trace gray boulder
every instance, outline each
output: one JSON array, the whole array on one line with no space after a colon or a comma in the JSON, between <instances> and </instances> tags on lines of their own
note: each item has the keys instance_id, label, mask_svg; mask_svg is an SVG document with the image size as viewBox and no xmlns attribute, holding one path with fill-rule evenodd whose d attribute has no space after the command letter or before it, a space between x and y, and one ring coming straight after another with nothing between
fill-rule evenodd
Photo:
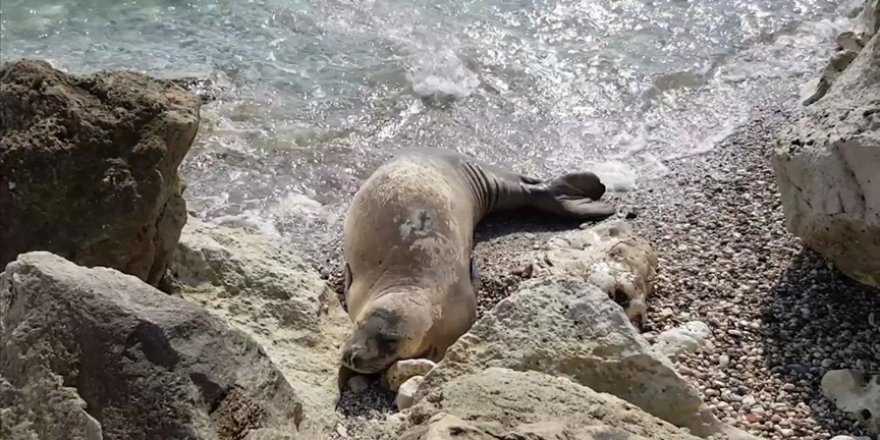
<instances>
[{"instance_id":1,"label":"gray boulder","mask_svg":"<svg viewBox=\"0 0 880 440\"><path fill-rule=\"evenodd\" d=\"M646 412L675 425L689 428L693 434L703 437L724 428L704 404L697 390L678 373L668 358L654 351L638 333L619 306L593 284L567 276L548 276L524 282L516 292L499 303L451 347L442 361L426 375L416 399L456 377L477 373L487 368L498 367L521 371L537 371L566 378L599 392L607 392L638 406Z\"/></svg>"},{"instance_id":2,"label":"gray boulder","mask_svg":"<svg viewBox=\"0 0 880 440\"><path fill-rule=\"evenodd\" d=\"M21 254L0 277L0 312L2 316L2 347L0 390L0 437L7 439L233 439L292 439L303 420L303 403L256 342L194 305L156 290L134 277L108 268L84 268L46 251Z\"/></svg>"},{"instance_id":3,"label":"gray boulder","mask_svg":"<svg viewBox=\"0 0 880 440\"><path fill-rule=\"evenodd\" d=\"M339 395L336 382L342 343L350 330L350 322L339 303L336 295L310 266L288 247L281 245L279 240L249 228L221 226L190 219L183 231L171 269L176 293L246 333L261 345L303 402L304 421L299 430L320 439L332 429L338 419L335 407Z\"/></svg>"},{"instance_id":4,"label":"gray boulder","mask_svg":"<svg viewBox=\"0 0 880 440\"><path fill-rule=\"evenodd\" d=\"M801 109L790 126L784 128L778 136L772 162L780 192L788 230L802 238L806 245L829 258L840 271L858 281L871 286L880 286L880 34L875 34L846 70L837 79L826 96L819 102Z\"/></svg>"},{"instance_id":5,"label":"gray boulder","mask_svg":"<svg viewBox=\"0 0 880 440\"><path fill-rule=\"evenodd\" d=\"M101 266L110 267L135 276L154 286L162 279L186 218L186 205L181 195L183 186L177 170L198 132L200 103L198 97L171 81L155 79L135 72L106 71L88 75L70 75L55 69L44 61L21 60L4 64L0 70L0 213L0 268L26 251L47 250L86 267Z\"/></svg>"}]
</instances>

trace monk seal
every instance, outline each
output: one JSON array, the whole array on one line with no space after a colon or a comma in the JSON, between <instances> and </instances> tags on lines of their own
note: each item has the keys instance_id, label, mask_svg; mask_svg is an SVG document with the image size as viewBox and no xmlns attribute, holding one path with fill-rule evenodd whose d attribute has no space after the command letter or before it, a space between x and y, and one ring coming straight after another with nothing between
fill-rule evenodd
<instances>
[{"instance_id":1,"label":"monk seal","mask_svg":"<svg viewBox=\"0 0 880 440\"><path fill-rule=\"evenodd\" d=\"M399 359L426 358L438 362L449 347L469 329L476 319L477 272L472 255L474 227L486 216L497 211L531 207L552 214L582 220L601 219L616 213L613 205L598 201L607 189L594 173L585 171L568 173L547 181L518 174L446 149L415 148L404 151L375 170L356 192L344 220L344 294L354 331L343 346L340 371L340 391L353 373L370 374L381 372Z\"/></svg>"}]
</instances>

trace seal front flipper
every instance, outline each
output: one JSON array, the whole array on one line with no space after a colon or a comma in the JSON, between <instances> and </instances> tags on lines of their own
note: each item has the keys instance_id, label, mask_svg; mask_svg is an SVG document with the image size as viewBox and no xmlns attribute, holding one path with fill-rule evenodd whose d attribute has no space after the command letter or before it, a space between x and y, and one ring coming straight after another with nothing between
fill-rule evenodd
<instances>
[{"instance_id":1,"label":"seal front flipper","mask_svg":"<svg viewBox=\"0 0 880 440\"><path fill-rule=\"evenodd\" d=\"M606 193L606 188L597 175L591 172L571 172L558 177L540 186L537 191L540 193L535 202L536 207L552 212L558 215L586 220L591 219L602 219L612 215L617 211L612 204L597 201Z\"/></svg>"},{"instance_id":2,"label":"seal front flipper","mask_svg":"<svg viewBox=\"0 0 880 440\"><path fill-rule=\"evenodd\" d=\"M355 372L343 365L341 365L338 370L337 384L338 388L339 396L338 396L335 409L339 410L339 406L342 400L342 396L348 383L349 379L355 375Z\"/></svg>"},{"instance_id":3,"label":"seal front flipper","mask_svg":"<svg viewBox=\"0 0 880 440\"><path fill-rule=\"evenodd\" d=\"M349 289L352 283L352 277L350 267L346 262L344 265L344 282L343 289L344 297L347 299Z\"/></svg>"},{"instance_id":4,"label":"seal front flipper","mask_svg":"<svg viewBox=\"0 0 880 440\"><path fill-rule=\"evenodd\" d=\"M470 279L471 283L475 290L478 289L480 282L480 271L478 266L473 256L471 256L470 261Z\"/></svg>"}]
</instances>

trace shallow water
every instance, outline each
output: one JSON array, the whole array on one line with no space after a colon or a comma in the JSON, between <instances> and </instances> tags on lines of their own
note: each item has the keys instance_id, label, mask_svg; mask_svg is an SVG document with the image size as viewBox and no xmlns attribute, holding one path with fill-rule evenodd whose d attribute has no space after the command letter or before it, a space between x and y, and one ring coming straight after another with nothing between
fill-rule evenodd
<instances>
[{"instance_id":1,"label":"shallow water","mask_svg":"<svg viewBox=\"0 0 880 440\"><path fill-rule=\"evenodd\" d=\"M595 166L615 189L630 189L642 178L663 175L665 159L706 151L750 116L756 105L790 98L802 83L816 75L833 47L833 36L847 25L847 18L860 1L800 0L625 0L564 1L462 0L439 2L388 0L188 0L115 1L101 0L3 0L0 22L0 57L4 61L24 56L46 58L58 67L78 73L106 68L138 69L158 76L200 75L214 78L227 86L220 99L203 108L204 125L183 168L188 180L187 201L201 215L250 221L299 241L320 244L322 231L330 231L349 196L378 163L402 147L423 146L451 148L534 175L547 176L576 167Z\"/></svg>"}]
</instances>

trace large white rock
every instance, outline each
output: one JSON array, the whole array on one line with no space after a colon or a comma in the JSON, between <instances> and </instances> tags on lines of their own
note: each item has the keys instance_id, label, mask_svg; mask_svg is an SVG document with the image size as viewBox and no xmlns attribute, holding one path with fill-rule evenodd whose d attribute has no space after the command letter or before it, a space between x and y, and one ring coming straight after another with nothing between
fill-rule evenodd
<instances>
[{"instance_id":1,"label":"large white rock","mask_svg":"<svg viewBox=\"0 0 880 440\"><path fill-rule=\"evenodd\" d=\"M880 434L880 373L871 377L864 372L853 370L833 370L828 372L823 376L821 386L823 394L835 403L839 409L848 413L874 433Z\"/></svg>"},{"instance_id":2,"label":"large white rock","mask_svg":"<svg viewBox=\"0 0 880 440\"><path fill-rule=\"evenodd\" d=\"M225 320L253 337L265 350L291 385L304 400L304 423L301 429L319 437L327 435L339 420L335 408L339 394L336 382L341 345L350 329L350 323L335 294L311 267L291 249L283 246L275 238L248 227L225 227L190 219L182 233L172 266L177 290L185 299L203 306L212 314Z\"/></svg>"},{"instance_id":3,"label":"large white rock","mask_svg":"<svg viewBox=\"0 0 880 440\"><path fill-rule=\"evenodd\" d=\"M600 392L607 392L632 403L653 415L675 425L689 428L693 434L703 437L725 429L704 404L697 390L678 374L668 358L654 351L638 333L617 304L591 283L566 276L550 276L524 282L516 292L500 302L451 347L442 361L426 375L416 399L456 377L477 373L487 368L498 367L521 371L540 371L551 375L569 378L576 383Z\"/></svg>"},{"instance_id":4,"label":"large white rock","mask_svg":"<svg viewBox=\"0 0 880 440\"><path fill-rule=\"evenodd\" d=\"M826 96L817 103L801 109L795 121L779 135L772 161L789 230L803 239L806 244L833 261L836 267L851 278L871 286L880 286L880 34L875 34L851 64L837 79Z\"/></svg>"},{"instance_id":5,"label":"large white rock","mask_svg":"<svg viewBox=\"0 0 880 440\"><path fill-rule=\"evenodd\" d=\"M299 438L299 425L304 421L302 397L293 390L262 349L251 338L185 300L169 296L132 276L113 269L81 267L53 254L41 251L22 254L0 276L0 307L2 339L0 351L0 437L5 440L70 439L107 440L141 438L157 438L173 440L238 438L285 439Z\"/></svg>"},{"instance_id":6,"label":"large white rock","mask_svg":"<svg viewBox=\"0 0 880 440\"><path fill-rule=\"evenodd\" d=\"M483 439L487 440L512 439L554 440L561 439L584 440L612 439L627 440L698 440L694 436L646 413L634 405L606 393L600 393L565 378L555 377L539 372L521 372L503 368L491 368L487 370L459 376L431 390L425 398L399 418L381 426L375 426L365 433L364 438L380 439L423 440Z\"/></svg>"}]
</instances>

